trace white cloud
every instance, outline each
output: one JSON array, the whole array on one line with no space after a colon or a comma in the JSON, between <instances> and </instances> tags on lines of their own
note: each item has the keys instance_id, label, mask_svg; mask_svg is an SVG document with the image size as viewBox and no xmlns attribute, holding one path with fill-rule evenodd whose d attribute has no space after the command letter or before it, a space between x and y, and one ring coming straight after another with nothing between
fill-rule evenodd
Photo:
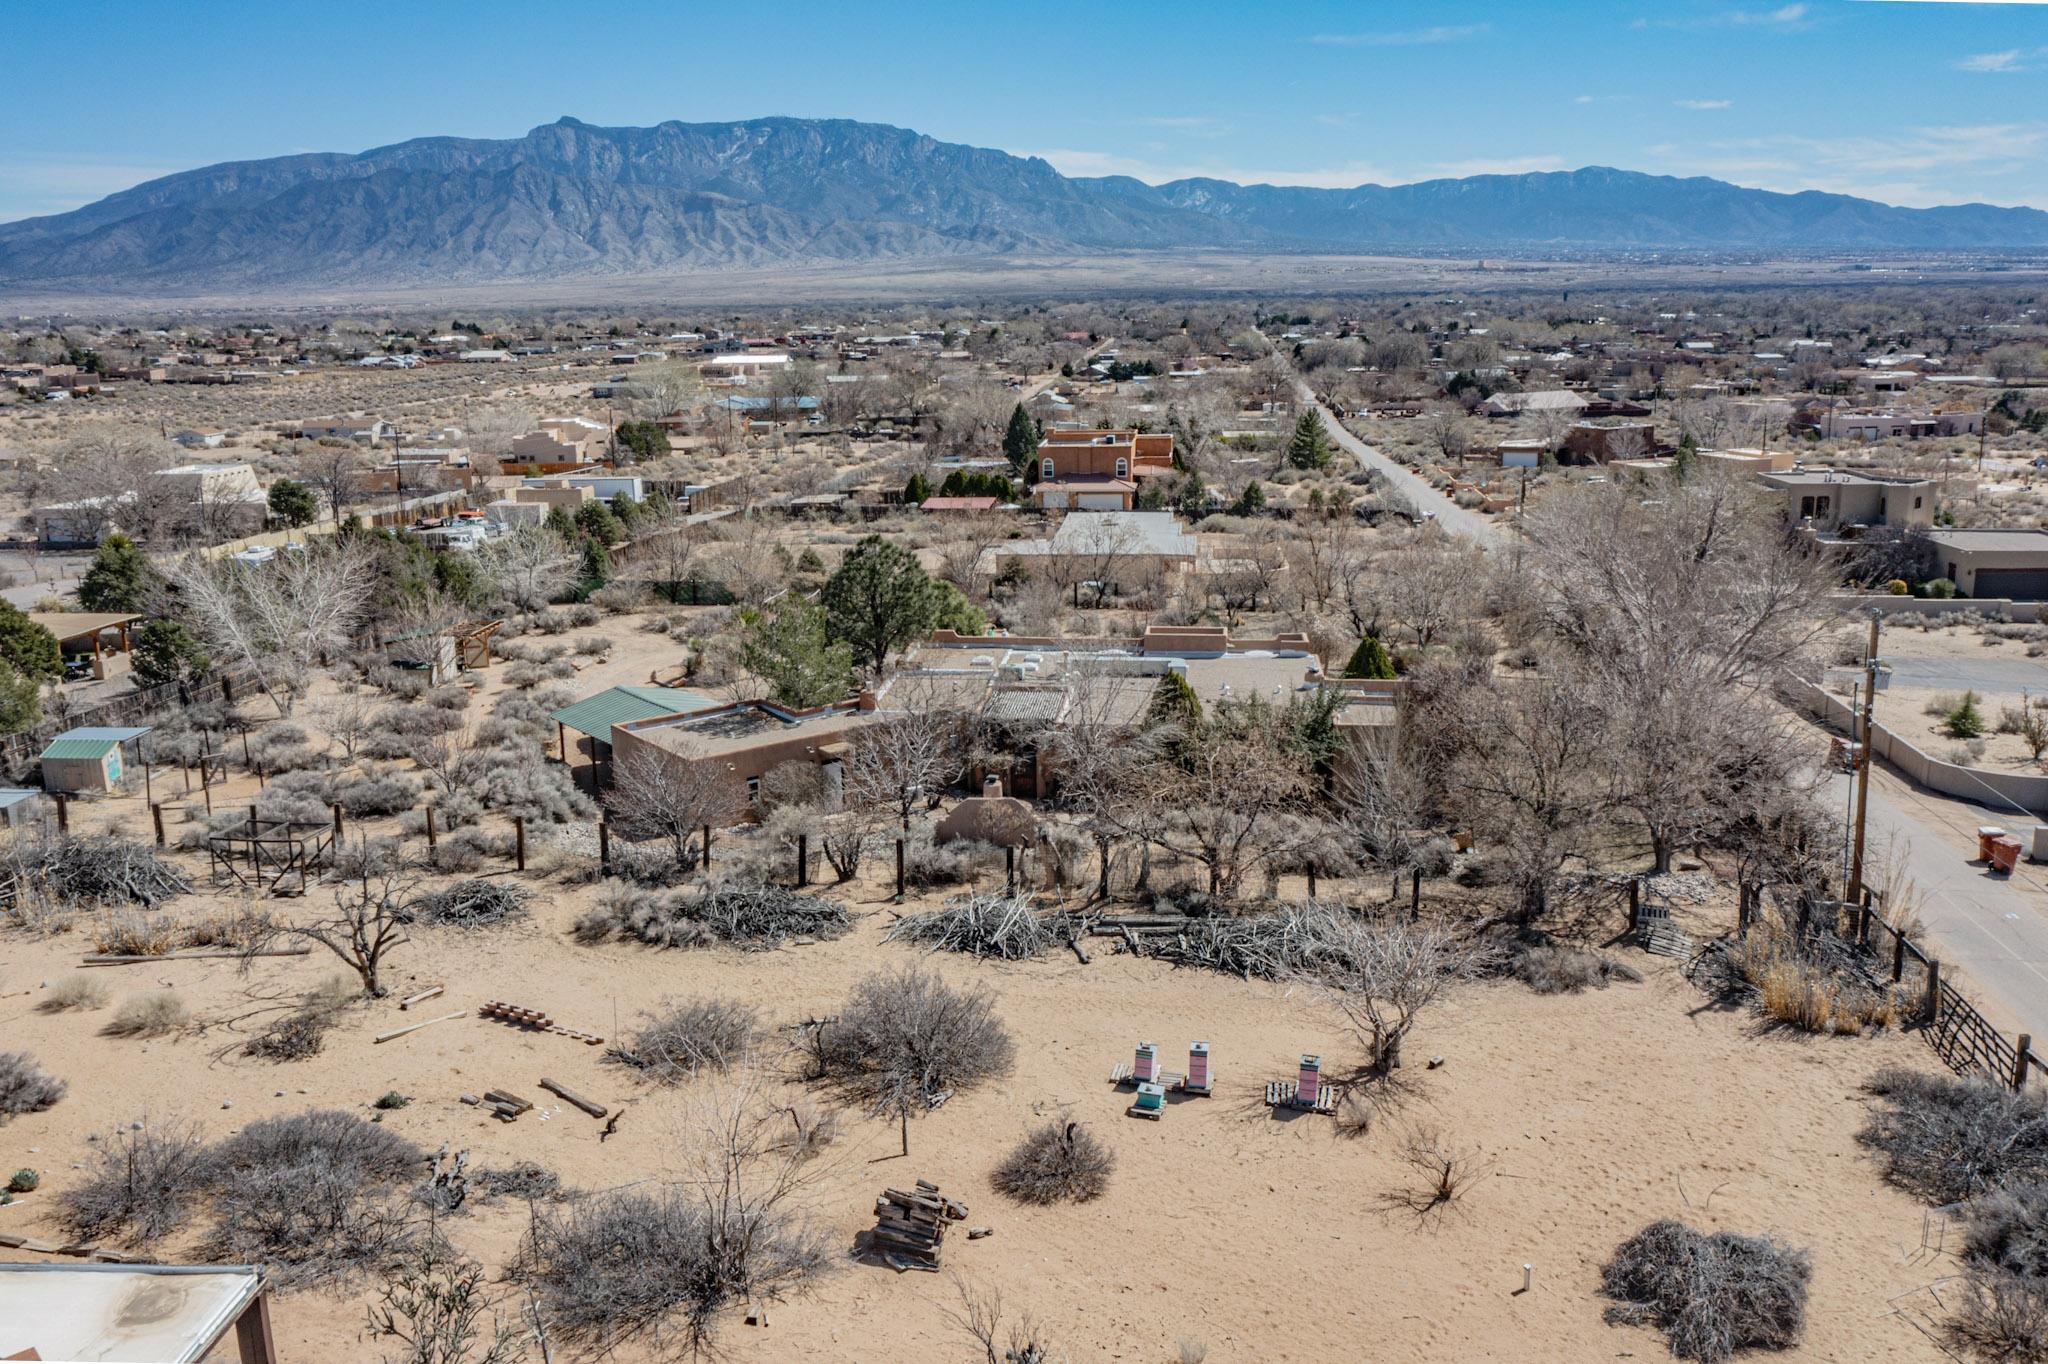
<instances>
[{"instance_id":1,"label":"white cloud","mask_svg":"<svg viewBox=\"0 0 2048 1364\"><path fill-rule=\"evenodd\" d=\"M1694 111L1724 110L1732 107L1733 101L1726 99L1683 99L1673 101L1674 107Z\"/></svg>"},{"instance_id":2,"label":"white cloud","mask_svg":"<svg viewBox=\"0 0 2048 1364\"><path fill-rule=\"evenodd\" d=\"M1357 162L1328 167L1283 169L1233 166L1213 163L1177 164L1151 161L1113 153L1081 149L1052 149L1013 152L1017 155L1041 157L1067 176L1128 176L1153 185L1186 178L1224 179L1239 184L1263 184L1325 188L1352 188L1365 183L1397 183L1399 178L1383 168Z\"/></svg>"},{"instance_id":3,"label":"white cloud","mask_svg":"<svg viewBox=\"0 0 2048 1364\"><path fill-rule=\"evenodd\" d=\"M0 222L69 211L141 183L173 173L183 167L81 160L75 158L55 159L24 157L0 162Z\"/></svg>"},{"instance_id":4,"label":"white cloud","mask_svg":"<svg viewBox=\"0 0 2048 1364\"><path fill-rule=\"evenodd\" d=\"M1706 142L1688 146L1668 144L1646 149L1657 169L1674 174L1706 174L1759 188L1790 192L1813 190L1854 195L1910 207L1928 207L1975 198L2036 206L2048 205L2048 194L2027 192L2023 187L2048 182L2048 124L2003 124L1907 127L1881 136L1815 137L1786 134ZM1965 175L1976 185L1998 185L1997 190L1972 192L1958 187Z\"/></svg>"},{"instance_id":5,"label":"white cloud","mask_svg":"<svg viewBox=\"0 0 2048 1364\"><path fill-rule=\"evenodd\" d=\"M1419 30L1341 34L1335 33L1316 34L1310 41L1319 45L1344 46L1400 46L1427 45L1454 42L1482 35L1490 31L1490 24L1480 23L1467 25L1437 26Z\"/></svg>"},{"instance_id":6,"label":"white cloud","mask_svg":"<svg viewBox=\"0 0 2048 1364\"><path fill-rule=\"evenodd\" d=\"M1476 158L1435 164L1431 169L1440 177L1457 178L1478 175L1514 175L1561 170L1565 165L1564 159L1555 155L1534 155L1508 158Z\"/></svg>"},{"instance_id":7,"label":"white cloud","mask_svg":"<svg viewBox=\"0 0 2048 1364\"><path fill-rule=\"evenodd\" d=\"M2021 64L2023 53L2019 48L2005 51L1975 54L1956 61L1954 65L1958 70L1983 73L2014 73L2027 69Z\"/></svg>"},{"instance_id":8,"label":"white cloud","mask_svg":"<svg viewBox=\"0 0 2048 1364\"><path fill-rule=\"evenodd\" d=\"M1812 26L1808 5L1800 2L1765 11L1733 9L1693 18L1657 19L1638 18L1629 26L1639 30L1653 27L1688 30L1730 27L1737 27L1792 31L1804 30Z\"/></svg>"}]
</instances>

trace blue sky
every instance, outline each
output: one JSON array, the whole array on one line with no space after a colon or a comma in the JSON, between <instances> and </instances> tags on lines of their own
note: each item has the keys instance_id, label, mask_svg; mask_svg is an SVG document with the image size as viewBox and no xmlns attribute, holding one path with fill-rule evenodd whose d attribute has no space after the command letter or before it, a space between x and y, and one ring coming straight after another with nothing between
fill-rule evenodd
<instances>
[{"instance_id":1,"label":"blue sky","mask_svg":"<svg viewBox=\"0 0 2048 1364\"><path fill-rule=\"evenodd\" d=\"M1947 0L1669 0L1639 4L1520 0L1515 3L1194 3L1100 7L846 0L835 3L433 3L73 3L12 6L0 42L0 221L63 210L174 169L309 150L353 151L428 134L511 137L567 113L600 125L781 115L848 117L907 126L940 138L1043 156L1068 174L1127 173L1154 182L1186 175L1327 186L1600 164L1788 190L1815 187L1915 205L1972 200L2048 207L2048 3Z\"/></svg>"}]
</instances>

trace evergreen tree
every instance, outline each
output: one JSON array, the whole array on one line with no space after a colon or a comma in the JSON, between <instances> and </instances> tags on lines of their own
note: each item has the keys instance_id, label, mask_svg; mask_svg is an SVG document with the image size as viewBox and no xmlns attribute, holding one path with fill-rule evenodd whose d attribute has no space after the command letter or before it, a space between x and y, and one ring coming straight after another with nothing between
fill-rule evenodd
<instances>
[{"instance_id":1,"label":"evergreen tree","mask_svg":"<svg viewBox=\"0 0 2048 1364\"><path fill-rule=\"evenodd\" d=\"M144 610L162 580L143 552L125 535L117 532L109 535L101 544L77 591L82 609L97 612L138 613Z\"/></svg>"},{"instance_id":2,"label":"evergreen tree","mask_svg":"<svg viewBox=\"0 0 2048 1364\"><path fill-rule=\"evenodd\" d=\"M182 623L159 618L143 624L136 633L131 656L133 673L139 685L152 686L174 682L187 675L202 675L210 668L210 659L197 640Z\"/></svg>"},{"instance_id":3,"label":"evergreen tree","mask_svg":"<svg viewBox=\"0 0 2048 1364\"><path fill-rule=\"evenodd\" d=\"M0 734L14 734L33 728L42 718L40 691L35 681L0 663Z\"/></svg>"},{"instance_id":4,"label":"evergreen tree","mask_svg":"<svg viewBox=\"0 0 2048 1364\"><path fill-rule=\"evenodd\" d=\"M922 472L914 473L906 484L903 494L903 502L912 505L920 505L934 495L928 480Z\"/></svg>"},{"instance_id":5,"label":"evergreen tree","mask_svg":"<svg viewBox=\"0 0 2048 1364\"><path fill-rule=\"evenodd\" d=\"M1248 483L1233 507L1233 514L1240 516L1254 516L1266 507L1266 497L1260 484L1256 479Z\"/></svg>"},{"instance_id":6,"label":"evergreen tree","mask_svg":"<svg viewBox=\"0 0 2048 1364\"><path fill-rule=\"evenodd\" d=\"M33 622L21 610L0 599L0 660L33 683L61 679L63 670L60 643L49 630Z\"/></svg>"},{"instance_id":7,"label":"evergreen tree","mask_svg":"<svg viewBox=\"0 0 2048 1364\"><path fill-rule=\"evenodd\" d=\"M309 524L318 517L318 501L310 488L292 479L280 478L273 483L268 492L268 506L272 515L289 527L296 528Z\"/></svg>"},{"instance_id":8,"label":"evergreen tree","mask_svg":"<svg viewBox=\"0 0 2048 1364\"><path fill-rule=\"evenodd\" d=\"M672 452L666 431L654 421L629 421L619 425L614 433L619 461L628 463L653 461L665 458Z\"/></svg>"},{"instance_id":9,"label":"evergreen tree","mask_svg":"<svg viewBox=\"0 0 2048 1364\"><path fill-rule=\"evenodd\" d=\"M794 594L786 594L764 610L741 613L745 632L742 645L743 666L769 682L771 699L788 706L804 708L842 699L853 691L852 648L848 642L830 640L825 609Z\"/></svg>"},{"instance_id":10,"label":"evergreen tree","mask_svg":"<svg viewBox=\"0 0 2048 1364\"><path fill-rule=\"evenodd\" d=\"M566 543L572 545L579 539L579 529L572 514L562 505L551 506L544 519L544 524Z\"/></svg>"},{"instance_id":11,"label":"evergreen tree","mask_svg":"<svg viewBox=\"0 0 2048 1364\"><path fill-rule=\"evenodd\" d=\"M1396 673L1392 659L1377 636L1367 635L1359 643L1346 665L1342 675L1347 678L1385 680L1396 678Z\"/></svg>"},{"instance_id":12,"label":"evergreen tree","mask_svg":"<svg viewBox=\"0 0 2048 1364\"><path fill-rule=\"evenodd\" d=\"M577 529L600 544L608 547L625 539L624 531L618 518L603 500L592 500L579 507L575 515Z\"/></svg>"},{"instance_id":13,"label":"evergreen tree","mask_svg":"<svg viewBox=\"0 0 2048 1364\"><path fill-rule=\"evenodd\" d=\"M1202 722L1202 705L1192 686L1182 674L1170 671L1162 677L1152 696L1147 719L1155 725L1168 725L1184 734L1191 731Z\"/></svg>"},{"instance_id":14,"label":"evergreen tree","mask_svg":"<svg viewBox=\"0 0 2048 1364\"><path fill-rule=\"evenodd\" d=\"M860 663L879 676L890 653L931 632L940 606L936 587L910 551L877 535L866 536L849 552L821 591L832 637L850 642Z\"/></svg>"},{"instance_id":15,"label":"evergreen tree","mask_svg":"<svg viewBox=\"0 0 2048 1364\"><path fill-rule=\"evenodd\" d=\"M1033 462L1042 432L1020 402L1014 407L1002 443L1003 452L1014 470L1021 471Z\"/></svg>"},{"instance_id":16,"label":"evergreen tree","mask_svg":"<svg viewBox=\"0 0 2048 1364\"><path fill-rule=\"evenodd\" d=\"M1986 725L1974 692L1967 689L1958 704L1945 715L1943 721L1943 731L1948 738L1965 740L1979 738L1985 733Z\"/></svg>"},{"instance_id":17,"label":"evergreen tree","mask_svg":"<svg viewBox=\"0 0 2048 1364\"><path fill-rule=\"evenodd\" d=\"M1310 406L1302 411L1287 449L1287 462L1294 468L1312 471L1326 469L1334 460L1334 451L1329 434L1317 408Z\"/></svg>"},{"instance_id":18,"label":"evergreen tree","mask_svg":"<svg viewBox=\"0 0 2048 1364\"><path fill-rule=\"evenodd\" d=\"M588 590L594 590L603 586L612 579L612 563L608 550L604 544L595 538L584 540L582 563L582 586Z\"/></svg>"},{"instance_id":19,"label":"evergreen tree","mask_svg":"<svg viewBox=\"0 0 2048 1364\"><path fill-rule=\"evenodd\" d=\"M958 587L950 582L939 580L934 582L935 602L933 629L950 629L962 635L977 635L984 632L987 624L985 615L968 600Z\"/></svg>"}]
</instances>

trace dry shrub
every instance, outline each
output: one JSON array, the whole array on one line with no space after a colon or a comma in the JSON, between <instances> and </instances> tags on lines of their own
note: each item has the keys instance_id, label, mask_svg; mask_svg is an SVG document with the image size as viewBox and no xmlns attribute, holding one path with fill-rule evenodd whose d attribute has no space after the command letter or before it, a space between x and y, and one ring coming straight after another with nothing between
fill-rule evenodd
<instances>
[{"instance_id":1,"label":"dry shrub","mask_svg":"<svg viewBox=\"0 0 2048 1364\"><path fill-rule=\"evenodd\" d=\"M412 920L426 925L465 928L490 926L523 916L532 897L530 892L513 883L471 878L420 898L412 908Z\"/></svg>"},{"instance_id":2,"label":"dry shrub","mask_svg":"<svg viewBox=\"0 0 2048 1364\"><path fill-rule=\"evenodd\" d=\"M179 1229L210 1180L199 1132L190 1125L171 1123L124 1129L97 1141L94 1168L56 1196L58 1222L83 1241L119 1235L136 1244L148 1244Z\"/></svg>"},{"instance_id":3,"label":"dry shrub","mask_svg":"<svg viewBox=\"0 0 2048 1364\"><path fill-rule=\"evenodd\" d=\"M830 939L842 936L851 928L852 918L844 905L826 897L758 883L724 880L693 890L665 890L621 885L606 893L599 910L579 921L576 930L579 941L600 942L606 934L597 916L609 918L610 929L658 947L697 947L720 941L748 950L772 950L797 937Z\"/></svg>"},{"instance_id":4,"label":"dry shrub","mask_svg":"<svg viewBox=\"0 0 2048 1364\"><path fill-rule=\"evenodd\" d=\"M213 1187L215 1227L206 1250L236 1263L264 1263L276 1268L285 1282L301 1284L356 1271L384 1261L407 1244L412 1230L392 1194L423 1166L424 1152L389 1129L338 1110L318 1110L255 1122L211 1149L206 1162Z\"/></svg>"},{"instance_id":5,"label":"dry shrub","mask_svg":"<svg viewBox=\"0 0 2048 1364\"><path fill-rule=\"evenodd\" d=\"M1710 1362L1725 1360L1748 1348L1785 1349L1796 1343L1802 1330L1811 1266L1809 1255L1772 1239L1727 1232L1704 1234L1678 1221L1663 1218L1622 1244L1602 1272L1602 1293L1618 1301L1605 1312L1610 1324L1654 1324L1665 1332L1674 1356Z\"/></svg>"},{"instance_id":6,"label":"dry shrub","mask_svg":"<svg viewBox=\"0 0 2048 1364\"><path fill-rule=\"evenodd\" d=\"M691 1078L704 1069L725 1070L751 1053L759 1034L759 1013L750 1006L729 1000L695 999L679 1003L664 1001L659 1012L643 1014L644 1021L627 1048L613 1048L607 1057L635 1067L660 1084L676 1084Z\"/></svg>"},{"instance_id":7,"label":"dry shrub","mask_svg":"<svg viewBox=\"0 0 2048 1364\"><path fill-rule=\"evenodd\" d=\"M107 910L98 916L90 935L96 952L113 955L152 956L163 955L177 949L179 933L175 923L157 914L144 914L129 910Z\"/></svg>"},{"instance_id":8,"label":"dry shrub","mask_svg":"<svg viewBox=\"0 0 2048 1364\"><path fill-rule=\"evenodd\" d=\"M364 818L394 815L412 809L418 802L421 792L419 784L410 778L394 774L381 774L337 784L333 792L333 799L349 817Z\"/></svg>"},{"instance_id":9,"label":"dry shrub","mask_svg":"<svg viewBox=\"0 0 2048 1364\"><path fill-rule=\"evenodd\" d=\"M44 1110L51 1107L63 1097L67 1088L65 1082L51 1076L28 1054L21 1052L0 1053L0 1117Z\"/></svg>"},{"instance_id":10,"label":"dry shrub","mask_svg":"<svg viewBox=\"0 0 2048 1364\"><path fill-rule=\"evenodd\" d=\"M137 995L122 1002L103 1031L105 1035L121 1037L154 1037L168 1034L184 1027L189 1020L189 1010L182 999L173 992L166 990Z\"/></svg>"},{"instance_id":11,"label":"dry shrub","mask_svg":"<svg viewBox=\"0 0 2048 1364\"><path fill-rule=\"evenodd\" d=\"M1994 1270L1973 1270L1965 1274L1965 1290L1953 1318L1945 1326L1945 1335L1954 1347L1985 1360L2007 1361L2011 1364L2040 1364L2048 1359L2048 1279Z\"/></svg>"},{"instance_id":12,"label":"dry shrub","mask_svg":"<svg viewBox=\"0 0 2048 1364\"><path fill-rule=\"evenodd\" d=\"M769 1148L800 1164L813 1158L835 1142L841 1134L840 1113L834 1109L822 1107L807 1100L800 1099L780 1109L789 1122L791 1130L772 1141Z\"/></svg>"},{"instance_id":13,"label":"dry shrub","mask_svg":"<svg viewBox=\"0 0 2048 1364\"><path fill-rule=\"evenodd\" d=\"M815 1041L819 1073L850 1098L878 1111L934 1106L953 1091L969 1089L1011 1071L1015 1047L986 994L978 990L960 991L918 968L867 976L855 986L837 1021L818 1028Z\"/></svg>"},{"instance_id":14,"label":"dry shrub","mask_svg":"<svg viewBox=\"0 0 2048 1364\"><path fill-rule=\"evenodd\" d=\"M1965 1236L1962 1253L1964 1260L1990 1268L2048 1281L2048 1182L2029 1181L2002 1188L1968 1203L1963 1210Z\"/></svg>"},{"instance_id":15,"label":"dry shrub","mask_svg":"<svg viewBox=\"0 0 2048 1364\"><path fill-rule=\"evenodd\" d=\"M553 1200L562 1196L561 1178L554 1172L532 1161L521 1161L507 1167L488 1167L479 1171L475 1178L486 1199L501 1197L515 1198L531 1202Z\"/></svg>"},{"instance_id":16,"label":"dry shrub","mask_svg":"<svg viewBox=\"0 0 2048 1364\"><path fill-rule=\"evenodd\" d=\"M184 932L184 945L190 947L213 947L238 949L255 944L269 936L274 928L274 920L270 912L245 903L198 920L186 925Z\"/></svg>"},{"instance_id":17,"label":"dry shrub","mask_svg":"<svg viewBox=\"0 0 2048 1364\"><path fill-rule=\"evenodd\" d=\"M1868 1028L1895 1025L1907 1010L1902 994L1895 989L1874 986L1845 964L1827 963L1799 950L1788 934L1761 930L1753 931L1736 945L1731 956L1734 969L1756 990L1758 1007L1772 1020L1807 1031L1835 1035L1855 1035Z\"/></svg>"},{"instance_id":18,"label":"dry shrub","mask_svg":"<svg viewBox=\"0 0 2048 1364\"><path fill-rule=\"evenodd\" d=\"M2017 1094L1990 1081L1934 1075L1888 1066L1873 1076L1865 1088L1883 1101L1858 1135L1860 1142L1882 1153L1887 1180L1938 1205L1957 1203L2011 1183L2048 1178L2048 1100L2037 1089Z\"/></svg>"},{"instance_id":19,"label":"dry shrub","mask_svg":"<svg viewBox=\"0 0 2048 1364\"><path fill-rule=\"evenodd\" d=\"M244 1045L244 1054L281 1063L310 1057L322 1051L325 1034L333 1024L334 1018L330 1010L308 1008L295 1011L273 1022Z\"/></svg>"},{"instance_id":20,"label":"dry shrub","mask_svg":"<svg viewBox=\"0 0 2048 1364\"><path fill-rule=\"evenodd\" d=\"M1115 1165L1114 1153L1078 1123L1054 1121L1033 1129L995 1170L992 1181L997 1191L1020 1202L1043 1205L1063 1201L1086 1202L1103 1194Z\"/></svg>"},{"instance_id":21,"label":"dry shrub","mask_svg":"<svg viewBox=\"0 0 2048 1364\"><path fill-rule=\"evenodd\" d=\"M1401 1153L1402 1162L1417 1174L1416 1182L1408 1188L1389 1191L1380 1197L1382 1209L1407 1212L1422 1220L1439 1217L1459 1200L1486 1172L1487 1168L1476 1152L1455 1145L1434 1128L1416 1127L1404 1140Z\"/></svg>"},{"instance_id":22,"label":"dry shrub","mask_svg":"<svg viewBox=\"0 0 2048 1364\"><path fill-rule=\"evenodd\" d=\"M1588 949L1539 936L1538 940L1510 945L1508 963L1514 977L1539 995L1577 993L1589 988L1605 988L1615 980L1640 981L1641 975L1627 966Z\"/></svg>"},{"instance_id":23,"label":"dry shrub","mask_svg":"<svg viewBox=\"0 0 2048 1364\"><path fill-rule=\"evenodd\" d=\"M38 1006L41 1011L54 1013L72 1010L95 1010L106 1005L109 992L103 980L87 972L77 972L64 977L49 989Z\"/></svg>"}]
</instances>

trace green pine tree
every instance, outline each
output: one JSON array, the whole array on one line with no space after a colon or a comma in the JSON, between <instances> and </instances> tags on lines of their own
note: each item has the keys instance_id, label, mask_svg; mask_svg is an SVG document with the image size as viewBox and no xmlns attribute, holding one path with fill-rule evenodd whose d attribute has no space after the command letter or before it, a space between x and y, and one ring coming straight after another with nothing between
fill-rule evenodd
<instances>
[{"instance_id":1,"label":"green pine tree","mask_svg":"<svg viewBox=\"0 0 2048 1364\"><path fill-rule=\"evenodd\" d=\"M1986 725L1974 692L1966 690L1958 704L1943 717L1943 732L1949 738L1963 740L1979 738L1985 733Z\"/></svg>"},{"instance_id":2,"label":"green pine tree","mask_svg":"<svg viewBox=\"0 0 2048 1364\"><path fill-rule=\"evenodd\" d=\"M271 514L290 528L298 528L311 523L318 515L318 500L311 489L292 479L280 478L271 485L268 494L268 506Z\"/></svg>"},{"instance_id":3,"label":"green pine tree","mask_svg":"<svg viewBox=\"0 0 2048 1364\"><path fill-rule=\"evenodd\" d=\"M1021 471L1033 463L1042 432L1021 403L1014 406L1002 443L1003 452L1014 470Z\"/></svg>"},{"instance_id":4,"label":"green pine tree","mask_svg":"<svg viewBox=\"0 0 2048 1364\"><path fill-rule=\"evenodd\" d=\"M1310 406L1301 413L1287 448L1287 461L1294 468L1312 471L1326 469L1334 460L1334 451L1328 431L1317 408Z\"/></svg>"},{"instance_id":5,"label":"green pine tree","mask_svg":"<svg viewBox=\"0 0 2048 1364\"><path fill-rule=\"evenodd\" d=\"M109 535L101 544L77 591L82 609L97 612L138 613L146 610L162 580L143 552L125 535L117 532Z\"/></svg>"},{"instance_id":6,"label":"green pine tree","mask_svg":"<svg viewBox=\"0 0 2048 1364\"><path fill-rule=\"evenodd\" d=\"M820 593L833 637L851 642L858 662L879 676L890 653L928 634L935 624L940 604L935 585L909 550L878 535L867 535L846 555L837 571L829 578Z\"/></svg>"},{"instance_id":7,"label":"green pine tree","mask_svg":"<svg viewBox=\"0 0 2048 1364\"><path fill-rule=\"evenodd\" d=\"M147 622L136 632L131 655L133 673L139 685L152 686L174 682L187 675L201 675L209 669L210 660L198 641L182 623L159 619Z\"/></svg>"},{"instance_id":8,"label":"green pine tree","mask_svg":"<svg viewBox=\"0 0 2048 1364\"><path fill-rule=\"evenodd\" d=\"M1367 635L1359 643L1346 665L1342 675L1346 678L1384 680L1396 678L1396 672L1391 657L1377 636Z\"/></svg>"},{"instance_id":9,"label":"green pine tree","mask_svg":"<svg viewBox=\"0 0 2048 1364\"><path fill-rule=\"evenodd\" d=\"M1262 487L1256 479L1248 483L1233 507L1233 514L1240 516L1254 516L1265 508L1267 500Z\"/></svg>"},{"instance_id":10,"label":"green pine tree","mask_svg":"<svg viewBox=\"0 0 2048 1364\"><path fill-rule=\"evenodd\" d=\"M851 644L830 640L825 609L791 592L764 610L743 612L742 660L746 668L769 682L771 699L790 706L804 708L842 699L853 691Z\"/></svg>"},{"instance_id":11,"label":"green pine tree","mask_svg":"<svg viewBox=\"0 0 2048 1364\"><path fill-rule=\"evenodd\" d=\"M905 504L920 505L934 495L929 481L922 472L914 473L906 484L903 494Z\"/></svg>"},{"instance_id":12,"label":"green pine tree","mask_svg":"<svg viewBox=\"0 0 2048 1364\"><path fill-rule=\"evenodd\" d=\"M33 728L42 718L40 690L35 681L0 663L0 734L14 734Z\"/></svg>"},{"instance_id":13,"label":"green pine tree","mask_svg":"<svg viewBox=\"0 0 2048 1364\"><path fill-rule=\"evenodd\" d=\"M31 682L60 679L63 671L61 650L58 641L49 630L33 622L21 610L0 599L0 660Z\"/></svg>"}]
</instances>

